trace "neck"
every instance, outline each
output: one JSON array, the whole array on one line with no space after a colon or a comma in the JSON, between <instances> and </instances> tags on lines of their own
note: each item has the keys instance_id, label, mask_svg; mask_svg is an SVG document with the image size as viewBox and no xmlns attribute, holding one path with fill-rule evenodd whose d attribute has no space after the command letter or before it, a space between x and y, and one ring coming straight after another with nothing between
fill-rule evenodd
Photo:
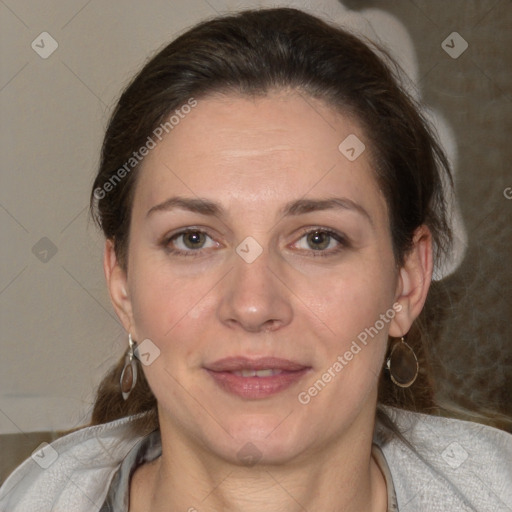
<instances>
[{"instance_id":1,"label":"neck","mask_svg":"<svg viewBox=\"0 0 512 512\"><path fill-rule=\"evenodd\" d=\"M254 512L264 510L271 512L318 510L333 512L384 512L387 508L387 495L384 477L371 455L373 427L362 432L357 424L340 439L335 439L321 449L309 454L304 453L281 465L259 464L250 467L237 465L214 456L163 421L161 425L162 445L162 456L151 464L143 466L135 474L133 479L130 512L141 510L163 511L178 510L193 512L235 511Z\"/></svg>"}]
</instances>

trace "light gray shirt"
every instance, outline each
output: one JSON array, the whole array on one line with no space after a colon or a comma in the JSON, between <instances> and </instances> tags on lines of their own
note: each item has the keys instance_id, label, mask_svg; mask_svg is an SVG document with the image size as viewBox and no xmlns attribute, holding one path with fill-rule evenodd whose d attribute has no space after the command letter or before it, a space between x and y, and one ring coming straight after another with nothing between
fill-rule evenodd
<instances>
[{"instance_id":1,"label":"light gray shirt","mask_svg":"<svg viewBox=\"0 0 512 512\"><path fill-rule=\"evenodd\" d=\"M393 434L379 422L376 426L374 454L385 476L388 489L388 509L403 512L512 512L512 435L494 428L474 423L404 411L386 406L385 411L402 435ZM138 466L159 456L161 451L159 431L145 437L133 435L130 428L133 416L102 425L82 429L57 440L48 447L42 457L33 456L16 469L0 489L0 512L127 512L130 477Z\"/></svg>"}]
</instances>

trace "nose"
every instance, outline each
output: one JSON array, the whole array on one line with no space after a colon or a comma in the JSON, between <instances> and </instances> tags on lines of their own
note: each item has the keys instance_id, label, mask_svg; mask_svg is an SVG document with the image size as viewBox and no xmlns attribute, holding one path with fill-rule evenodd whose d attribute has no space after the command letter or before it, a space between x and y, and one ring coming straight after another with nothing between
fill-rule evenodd
<instances>
[{"instance_id":1,"label":"nose","mask_svg":"<svg viewBox=\"0 0 512 512\"><path fill-rule=\"evenodd\" d=\"M271 262L267 251L264 251L254 262L248 263L236 254L234 256L234 267L223 283L222 297L219 306L218 313L222 322L232 328L239 328L249 332L267 332L277 330L291 323L293 312L290 297L291 293L284 283L284 279L276 276L282 274L277 267L276 262Z\"/></svg>"}]
</instances>

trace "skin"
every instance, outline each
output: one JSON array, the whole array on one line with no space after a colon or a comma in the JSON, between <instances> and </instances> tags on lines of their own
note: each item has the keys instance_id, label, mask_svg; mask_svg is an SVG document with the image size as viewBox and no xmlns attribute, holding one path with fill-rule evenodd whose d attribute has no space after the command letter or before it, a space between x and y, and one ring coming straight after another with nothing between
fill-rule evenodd
<instances>
[{"instance_id":1,"label":"skin","mask_svg":"<svg viewBox=\"0 0 512 512\"><path fill-rule=\"evenodd\" d=\"M137 470L131 482L130 511L159 510L293 511L298 510L353 511L386 511L385 480L370 454L376 406L378 377L383 366L388 336L404 336L423 307L431 278L432 266L431 235L426 227L419 228L402 269L394 261L386 203L373 174L370 146L352 163L337 148L350 133L366 141L359 124L321 102L292 91L278 91L260 98L214 95L204 99L145 157L135 192L126 272L118 262L111 240L106 242L104 267L112 302L125 328L138 342L148 338L160 349L160 356L143 370L158 401L163 456ZM287 390L263 399L244 399L220 390L203 366L232 355L282 357L312 367L306 376ZM298 392L305 391L347 350L360 333L398 302L402 309L306 406L297 400ZM367 216L352 208L333 208L286 216L279 213L286 204L301 199L321 200L336 197L347 198L366 210ZM206 215L180 208L147 212L173 196L214 201L223 209L218 215ZM208 232L201 250L187 248L183 236L167 241L179 231L190 227ZM247 263L234 250L249 235L264 249L255 262ZM343 235L347 243L339 244L333 237L319 249L303 231L324 228ZM262 457L256 465L245 467L236 454L248 441L257 447ZM169 249L195 252L193 256L173 253Z\"/></svg>"}]
</instances>

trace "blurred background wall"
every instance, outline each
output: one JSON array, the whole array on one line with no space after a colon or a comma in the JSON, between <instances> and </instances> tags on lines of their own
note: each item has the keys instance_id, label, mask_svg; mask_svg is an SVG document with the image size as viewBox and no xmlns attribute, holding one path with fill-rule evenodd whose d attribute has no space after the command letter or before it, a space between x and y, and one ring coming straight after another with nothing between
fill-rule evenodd
<instances>
[{"instance_id":1,"label":"blurred background wall","mask_svg":"<svg viewBox=\"0 0 512 512\"><path fill-rule=\"evenodd\" d=\"M301 7L350 26L389 45L407 70L415 76L423 99L441 118L456 168L456 188L460 212L459 267L434 287L432 308L435 324L434 361L439 401L464 410L480 406L512 417L512 198L511 89L512 5L511 1L372 0L300 0L283 2L211 0L135 1L0 0L1 77L0 82L0 133L1 155L0 218L1 237L0 304L1 337L0 396L0 480L20 458L29 455L42 440L51 439L56 431L72 428L87 422L97 382L127 347L126 337L112 309L104 283L101 262L103 240L88 219L88 195L97 164L102 135L116 97L149 55L197 21L233 9L277 5Z\"/></svg>"}]
</instances>

